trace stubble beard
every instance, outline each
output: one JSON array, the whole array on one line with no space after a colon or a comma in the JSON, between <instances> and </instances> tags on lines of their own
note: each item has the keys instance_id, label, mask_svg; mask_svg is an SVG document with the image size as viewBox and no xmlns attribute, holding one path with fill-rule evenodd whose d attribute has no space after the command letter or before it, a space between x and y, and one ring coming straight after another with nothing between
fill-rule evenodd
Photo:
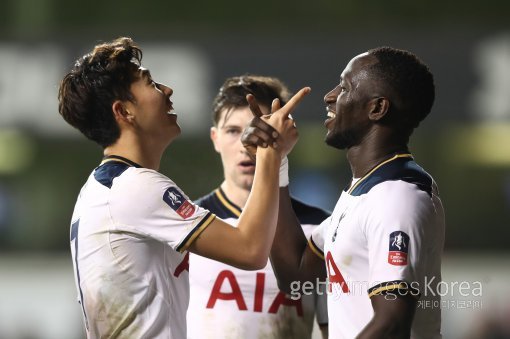
<instances>
[{"instance_id":1,"label":"stubble beard","mask_svg":"<svg viewBox=\"0 0 510 339\"><path fill-rule=\"evenodd\" d=\"M332 130L326 135L325 139L325 143L329 146L342 150L347 149L357 144L359 138L356 137L355 131L348 131L340 132Z\"/></svg>"}]
</instances>

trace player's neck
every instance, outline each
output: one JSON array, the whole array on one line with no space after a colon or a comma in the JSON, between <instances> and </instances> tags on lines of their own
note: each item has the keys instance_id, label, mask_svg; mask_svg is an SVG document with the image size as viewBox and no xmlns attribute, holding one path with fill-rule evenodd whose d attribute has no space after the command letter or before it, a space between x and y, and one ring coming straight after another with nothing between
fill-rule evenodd
<instances>
[{"instance_id":1,"label":"player's neck","mask_svg":"<svg viewBox=\"0 0 510 339\"><path fill-rule=\"evenodd\" d=\"M370 144L366 145L362 145L352 147L347 150L347 157L354 178L361 178L373 168L383 161L388 159L397 154L409 153L407 146L399 144Z\"/></svg>"},{"instance_id":2,"label":"player's neck","mask_svg":"<svg viewBox=\"0 0 510 339\"><path fill-rule=\"evenodd\" d=\"M228 199L233 203L242 209L243 209L246 204L250 191L242 188L232 183L225 180L220 186L223 191Z\"/></svg>"},{"instance_id":3,"label":"player's neck","mask_svg":"<svg viewBox=\"0 0 510 339\"><path fill-rule=\"evenodd\" d=\"M115 155L123 157L132 161L140 165L140 166L158 171L160 166L163 150L159 151L158 152L157 147L152 147L131 140L127 138L119 138L116 143L104 149L104 155Z\"/></svg>"}]
</instances>

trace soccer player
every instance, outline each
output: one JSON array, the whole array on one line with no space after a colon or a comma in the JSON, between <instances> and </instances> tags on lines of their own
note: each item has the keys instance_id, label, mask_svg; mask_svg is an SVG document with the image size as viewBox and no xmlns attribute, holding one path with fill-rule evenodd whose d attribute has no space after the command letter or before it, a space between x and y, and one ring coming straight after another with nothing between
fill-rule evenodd
<instances>
[{"instance_id":1,"label":"soccer player","mask_svg":"<svg viewBox=\"0 0 510 339\"><path fill-rule=\"evenodd\" d=\"M256 271L246 271L194 254L190 254L190 284L191 292L188 313L188 338L224 338L231 337L248 339L253 338L311 338L315 314L325 338L327 338L327 315L325 291L319 291L320 295L311 292L298 299L285 294L278 289L277 282L269 262L263 269ZM223 167L224 179L220 186L207 195L197 200L197 204L229 222L235 225L245 206L253 184L255 168L255 162L251 160L240 139L244 129L253 118L245 96L252 94L260 104L264 114L269 113L272 101L276 98L283 104L289 99L289 92L286 86L276 78L251 75L246 75L228 78L221 87L213 103L213 125L210 136L216 151L220 154ZM324 211L292 198L292 206L305 233L309 236L314 227L330 215Z\"/></svg>"},{"instance_id":2,"label":"soccer player","mask_svg":"<svg viewBox=\"0 0 510 339\"><path fill-rule=\"evenodd\" d=\"M325 142L330 146L345 150L353 175L352 180L343 191L331 215L313 233L308 243L294 216L287 189L281 188L278 226L271 253L271 260L281 288L287 291L292 284L329 276L328 309L331 338L441 338L441 307L439 291L441 260L444 243L445 219L436 184L431 176L416 163L408 148L408 141L413 131L430 112L435 96L433 77L427 66L412 53L388 47L383 47L370 50L353 58L340 75L339 84L324 97L327 113ZM264 125L257 116L242 138L244 143L252 147L268 141L268 136L256 128ZM258 117L263 114L251 97L249 106Z\"/></svg>"},{"instance_id":3,"label":"soccer player","mask_svg":"<svg viewBox=\"0 0 510 339\"><path fill-rule=\"evenodd\" d=\"M279 169L281 161L297 141L297 130L288 115L300 100L309 92L309 88L301 89L282 109L273 110L274 114L267 120L279 133L278 144L258 152L253 187L236 229L210 212L193 204L176 184L158 171L163 153L180 133L177 117L173 112L172 89L154 81L149 70L141 66L142 52L130 38L120 38L111 42L98 45L89 53L78 59L69 73L63 78L59 90L59 112L66 121L103 148L104 160L94 169L81 190L73 214L70 234L71 248L77 288L88 338L186 338L186 310L189 298L188 255L189 251L245 269L261 269L266 265L277 221L279 186Z\"/></svg>"}]
</instances>

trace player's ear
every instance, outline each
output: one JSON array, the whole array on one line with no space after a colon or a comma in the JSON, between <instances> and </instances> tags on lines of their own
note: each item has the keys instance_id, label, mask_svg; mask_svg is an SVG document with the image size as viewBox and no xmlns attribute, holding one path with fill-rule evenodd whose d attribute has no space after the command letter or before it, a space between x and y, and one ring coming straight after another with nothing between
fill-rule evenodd
<instances>
[{"instance_id":1,"label":"player's ear","mask_svg":"<svg viewBox=\"0 0 510 339\"><path fill-rule=\"evenodd\" d=\"M377 97L372 99L371 99L369 103L369 119L375 121L379 121L385 117L389 110L390 105L390 101L385 97Z\"/></svg>"},{"instance_id":2,"label":"player's ear","mask_svg":"<svg viewBox=\"0 0 510 339\"><path fill-rule=\"evenodd\" d=\"M127 108L125 104L125 103L120 100L115 100L112 105L112 111L115 118L118 123L124 122L125 123L132 123L134 120L134 116Z\"/></svg>"},{"instance_id":3,"label":"player's ear","mask_svg":"<svg viewBox=\"0 0 510 339\"><path fill-rule=\"evenodd\" d=\"M217 139L218 139L218 129L216 126L212 126L210 130L210 137L213 143L214 147L216 151L216 152L220 153L220 152Z\"/></svg>"}]
</instances>

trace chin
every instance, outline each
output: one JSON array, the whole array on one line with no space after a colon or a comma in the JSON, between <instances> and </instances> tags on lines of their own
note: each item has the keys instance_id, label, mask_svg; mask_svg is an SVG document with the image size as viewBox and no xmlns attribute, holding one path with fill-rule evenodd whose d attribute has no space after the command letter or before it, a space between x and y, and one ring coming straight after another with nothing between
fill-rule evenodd
<instances>
[{"instance_id":1,"label":"chin","mask_svg":"<svg viewBox=\"0 0 510 339\"><path fill-rule=\"evenodd\" d=\"M177 124L176 124L172 126L171 129L170 133L174 135L176 136L174 137L180 136L182 132L181 127Z\"/></svg>"},{"instance_id":2,"label":"chin","mask_svg":"<svg viewBox=\"0 0 510 339\"><path fill-rule=\"evenodd\" d=\"M167 133L168 139L168 144L172 143L177 137L181 135L181 130L179 126L177 124L177 128L173 128Z\"/></svg>"},{"instance_id":3,"label":"chin","mask_svg":"<svg viewBox=\"0 0 510 339\"><path fill-rule=\"evenodd\" d=\"M326 135L325 140L324 140L327 145L335 148L343 150L343 149L347 149L349 146L348 142L345 139L338 135L332 134L331 135L331 132Z\"/></svg>"},{"instance_id":4,"label":"chin","mask_svg":"<svg viewBox=\"0 0 510 339\"><path fill-rule=\"evenodd\" d=\"M253 179L251 180L245 180L241 183L241 187L246 190L251 191L253 183Z\"/></svg>"},{"instance_id":5,"label":"chin","mask_svg":"<svg viewBox=\"0 0 510 339\"><path fill-rule=\"evenodd\" d=\"M349 129L351 130L345 130L341 132L329 131L325 138L325 143L330 146L339 149L344 150L360 144L363 139L362 130Z\"/></svg>"}]
</instances>

